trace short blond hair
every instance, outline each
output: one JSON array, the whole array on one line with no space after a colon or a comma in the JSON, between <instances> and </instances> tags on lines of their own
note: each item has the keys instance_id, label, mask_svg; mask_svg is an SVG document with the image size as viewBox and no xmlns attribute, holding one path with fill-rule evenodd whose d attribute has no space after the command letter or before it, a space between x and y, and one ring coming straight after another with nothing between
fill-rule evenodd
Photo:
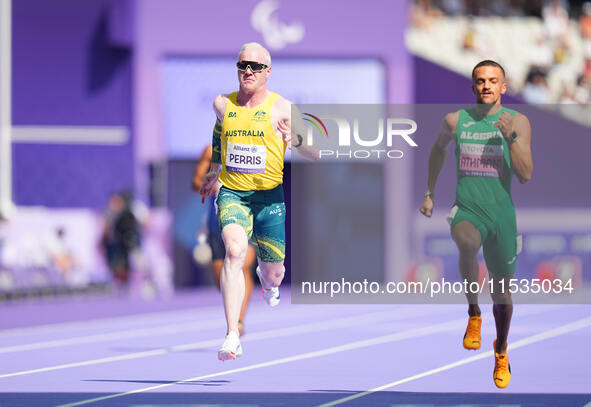
<instances>
[{"instance_id":1,"label":"short blond hair","mask_svg":"<svg viewBox=\"0 0 591 407\"><path fill-rule=\"evenodd\" d=\"M266 65L271 66L271 57L269 52L265 47L260 44L256 42L248 42L250 43L245 43L241 48L239 52L238 57L239 58L241 53L246 50L253 49L261 49L263 50L265 55Z\"/></svg>"}]
</instances>

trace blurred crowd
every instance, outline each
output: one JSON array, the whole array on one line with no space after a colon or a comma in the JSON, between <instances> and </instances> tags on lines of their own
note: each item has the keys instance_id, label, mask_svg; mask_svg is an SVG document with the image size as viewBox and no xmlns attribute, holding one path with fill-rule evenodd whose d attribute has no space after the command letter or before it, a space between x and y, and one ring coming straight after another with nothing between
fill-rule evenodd
<instances>
[{"instance_id":1,"label":"blurred crowd","mask_svg":"<svg viewBox=\"0 0 591 407\"><path fill-rule=\"evenodd\" d=\"M11 236L5 227L8 221L0 218L0 299L8 292L23 293L33 290L41 291L50 290L57 290L61 287L70 289L83 287L91 283L91 271L84 262L80 261L79 257L73 248L66 227L61 225L51 230L37 231L16 236Z\"/></svg>"},{"instance_id":2,"label":"blurred crowd","mask_svg":"<svg viewBox=\"0 0 591 407\"><path fill-rule=\"evenodd\" d=\"M591 2L567 2L562 0L415 0L411 9L411 27L437 36L435 27L440 21L461 18L468 20L459 36L450 40L455 42L459 51L476 55L481 58L497 59L506 66L511 94L519 94L526 102L538 104L586 104L591 102ZM522 36L512 30L516 21L521 21L521 25L529 27L530 36ZM522 75L511 75L515 71L520 71ZM496 20L488 25L487 20ZM505 24L499 23L501 19Z\"/></svg>"},{"instance_id":3,"label":"blurred crowd","mask_svg":"<svg viewBox=\"0 0 591 407\"><path fill-rule=\"evenodd\" d=\"M173 266L167 248L170 215L165 211L150 210L142 203L134 199L130 193L124 192L111 195L104 215L92 209L53 210L40 207L21 207L8 219L0 217L0 299L82 292L93 290L104 290L112 287L116 293L148 299L166 297L173 293Z\"/></svg>"}]
</instances>

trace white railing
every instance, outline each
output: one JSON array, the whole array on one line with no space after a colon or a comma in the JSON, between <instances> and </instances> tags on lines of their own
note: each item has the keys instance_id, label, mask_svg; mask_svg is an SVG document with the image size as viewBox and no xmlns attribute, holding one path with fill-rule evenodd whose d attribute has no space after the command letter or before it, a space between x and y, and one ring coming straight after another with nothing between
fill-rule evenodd
<instances>
[{"instance_id":1,"label":"white railing","mask_svg":"<svg viewBox=\"0 0 591 407\"><path fill-rule=\"evenodd\" d=\"M12 199L12 168L11 145L11 65L12 61L11 56L11 0L0 0L0 215L8 216L11 211L13 206Z\"/></svg>"}]
</instances>

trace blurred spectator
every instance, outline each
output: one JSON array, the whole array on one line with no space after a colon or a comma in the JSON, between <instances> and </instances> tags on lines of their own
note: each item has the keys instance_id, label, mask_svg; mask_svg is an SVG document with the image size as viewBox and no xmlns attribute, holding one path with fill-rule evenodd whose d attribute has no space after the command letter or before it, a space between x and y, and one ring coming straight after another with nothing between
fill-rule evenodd
<instances>
[{"instance_id":1,"label":"blurred spectator","mask_svg":"<svg viewBox=\"0 0 591 407\"><path fill-rule=\"evenodd\" d=\"M540 70L547 71L552 65L554 58L553 51L543 37L539 37L532 46L528 48L527 55L527 59L528 65L532 68Z\"/></svg>"},{"instance_id":2,"label":"blurred spectator","mask_svg":"<svg viewBox=\"0 0 591 407\"><path fill-rule=\"evenodd\" d=\"M585 60L584 65L584 70L587 74L591 74L591 41L588 41L584 43L584 56Z\"/></svg>"},{"instance_id":3,"label":"blurred spectator","mask_svg":"<svg viewBox=\"0 0 591 407\"><path fill-rule=\"evenodd\" d=\"M554 63L559 65L561 64L565 64L568 60L570 56L570 48L568 42L565 38L557 43L554 50Z\"/></svg>"},{"instance_id":4,"label":"blurred spectator","mask_svg":"<svg viewBox=\"0 0 591 407\"><path fill-rule=\"evenodd\" d=\"M172 282L173 265L162 243L163 239L164 227L161 217L153 216L146 205L139 201L134 201L130 193L111 195L105 217L105 224L102 241L109 267L112 272L118 289L129 286L129 294L146 299L152 299L157 296L164 297L170 296L174 290Z\"/></svg>"},{"instance_id":5,"label":"blurred spectator","mask_svg":"<svg viewBox=\"0 0 591 407\"><path fill-rule=\"evenodd\" d=\"M574 98L578 103L585 104L591 102L591 88L590 83L591 81L587 78L591 78L591 76L580 75L577 81L577 86L574 92Z\"/></svg>"},{"instance_id":6,"label":"blurred spectator","mask_svg":"<svg viewBox=\"0 0 591 407\"><path fill-rule=\"evenodd\" d=\"M542 0L516 0L512 2L514 8L518 7L523 10L524 15L528 16L541 17L542 13Z\"/></svg>"},{"instance_id":7,"label":"blurred spectator","mask_svg":"<svg viewBox=\"0 0 591 407\"><path fill-rule=\"evenodd\" d=\"M105 250L107 261L116 281L121 284L125 284L129 281L130 265L130 255L133 250L139 248L140 242L140 236L139 223L132 210L132 202L130 194L114 194L109 199L107 211L105 217L105 226L102 240L102 244Z\"/></svg>"},{"instance_id":8,"label":"blurred spectator","mask_svg":"<svg viewBox=\"0 0 591 407\"><path fill-rule=\"evenodd\" d=\"M60 227L55 230L55 234L46 240L46 248L48 252L48 256L54 268L63 276L69 274L75 266L75 260L73 255L67 245L65 240L66 230L62 227Z\"/></svg>"},{"instance_id":9,"label":"blurred spectator","mask_svg":"<svg viewBox=\"0 0 591 407\"><path fill-rule=\"evenodd\" d=\"M574 92L570 90L567 86L564 86L560 95L558 102L560 104L576 104L577 102L575 99Z\"/></svg>"},{"instance_id":10,"label":"blurred spectator","mask_svg":"<svg viewBox=\"0 0 591 407\"><path fill-rule=\"evenodd\" d=\"M581 29L581 33L585 41L591 40L591 2L585 2L582 7L582 14L579 21Z\"/></svg>"},{"instance_id":11,"label":"blurred spectator","mask_svg":"<svg viewBox=\"0 0 591 407\"><path fill-rule=\"evenodd\" d=\"M542 14L546 36L551 41L562 41L566 36L569 23L568 16L568 12L565 3L559 0L551 0L543 7Z\"/></svg>"},{"instance_id":12,"label":"blurred spectator","mask_svg":"<svg viewBox=\"0 0 591 407\"><path fill-rule=\"evenodd\" d=\"M432 0L414 0L411 6L410 11L410 18L412 26L413 26L421 30L427 31L430 30L432 22L436 19L442 16L444 14L438 8L434 6Z\"/></svg>"},{"instance_id":13,"label":"blurred spectator","mask_svg":"<svg viewBox=\"0 0 591 407\"><path fill-rule=\"evenodd\" d=\"M510 13L510 6L508 1L506 0L492 0L490 1L489 2L489 7L488 7L492 15L501 16L508 16Z\"/></svg>"},{"instance_id":14,"label":"blurred spectator","mask_svg":"<svg viewBox=\"0 0 591 407\"><path fill-rule=\"evenodd\" d=\"M464 33L463 43L462 47L464 51L468 51L477 52L476 45L476 32L474 29L473 25L469 23L467 26L465 34Z\"/></svg>"},{"instance_id":15,"label":"blurred spectator","mask_svg":"<svg viewBox=\"0 0 591 407\"><path fill-rule=\"evenodd\" d=\"M66 229L63 227L57 227L55 231L45 238L43 243L43 247L46 252L48 273L54 277L60 283L64 283L69 287L82 287L88 285L90 281L90 270L82 265L77 259L76 254L71 244L67 239Z\"/></svg>"},{"instance_id":16,"label":"blurred spectator","mask_svg":"<svg viewBox=\"0 0 591 407\"><path fill-rule=\"evenodd\" d=\"M482 0L471 0L467 1L467 14L471 16L477 16L488 15L488 11L486 8L486 1Z\"/></svg>"},{"instance_id":17,"label":"blurred spectator","mask_svg":"<svg viewBox=\"0 0 591 407\"><path fill-rule=\"evenodd\" d=\"M441 8L443 12L447 15L452 17L462 15L466 12L465 2L462 0L441 0Z\"/></svg>"},{"instance_id":18,"label":"blurred spectator","mask_svg":"<svg viewBox=\"0 0 591 407\"><path fill-rule=\"evenodd\" d=\"M528 74L528 78L522 92L524 98L528 103L537 104L547 104L551 102L551 94L547 85L545 75L543 72L534 69Z\"/></svg>"},{"instance_id":19,"label":"blurred spectator","mask_svg":"<svg viewBox=\"0 0 591 407\"><path fill-rule=\"evenodd\" d=\"M469 21L464 35L463 42L463 50L473 52L480 56L484 56L489 54L491 48L486 35L479 34L473 21Z\"/></svg>"}]
</instances>

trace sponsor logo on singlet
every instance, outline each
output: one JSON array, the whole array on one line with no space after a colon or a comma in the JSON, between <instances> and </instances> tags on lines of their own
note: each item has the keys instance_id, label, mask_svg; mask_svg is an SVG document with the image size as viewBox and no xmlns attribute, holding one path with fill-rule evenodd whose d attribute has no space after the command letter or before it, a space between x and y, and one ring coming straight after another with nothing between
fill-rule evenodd
<instances>
[{"instance_id":1,"label":"sponsor logo on singlet","mask_svg":"<svg viewBox=\"0 0 591 407\"><path fill-rule=\"evenodd\" d=\"M257 122L261 122L266 120L267 118L267 114L264 110L260 110L254 113L253 120Z\"/></svg>"}]
</instances>

